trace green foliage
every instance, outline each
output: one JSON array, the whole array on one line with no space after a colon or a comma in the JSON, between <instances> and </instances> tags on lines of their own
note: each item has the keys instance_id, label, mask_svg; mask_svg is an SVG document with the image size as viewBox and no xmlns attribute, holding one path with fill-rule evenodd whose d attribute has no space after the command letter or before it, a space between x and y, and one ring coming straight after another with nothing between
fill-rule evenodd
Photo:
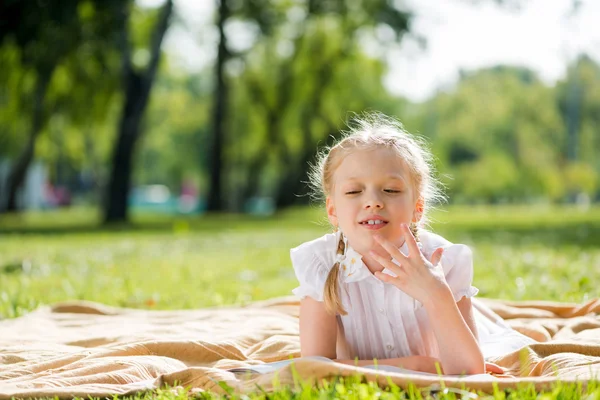
<instances>
[{"instance_id":1,"label":"green foliage","mask_svg":"<svg viewBox=\"0 0 600 400\"><path fill-rule=\"evenodd\" d=\"M202 190L207 189L205 182L205 172L209 122L211 107L211 93L208 89L208 74L186 75L174 72L166 66L164 74L158 78L153 89L145 124L146 131L137 161L135 181L141 184L164 184L176 189L184 178L194 178L202 183Z\"/></svg>"},{"instance_id":2,"label":"green foliage","mask_svg":"<svg viewBox=\"0 0 600 400\"><path fill-rule=\"evenodd\" d=\"M449 189L451 201L462 202L534 201L544 198L551 201L560 201L582 192L593 197L597 193L599 168L596 161L569 158L565 151L568 143L568 127L564 124L565 111L560 108L560 90L544 85L532 71L518 68L496 67L463 74L455 88L440 94L424 105L415 125L419 131L432 139L434 151L440 160L439 168ZM590 129L585 146L589 154L596 153L592 149L599 134L598 129ZM589 86L597 85L600 80L588 76ZM582 104L590 105L593 101L587 98Z\"/></svg>"},{"instance_id":3,"label":"green foliage","mask_svg":"<svg viewBox=\"0 0 600 400\"><path fill-rule=\"evenodd\" d=\"M569 66L566 77L558 83L556 90L557 101L566 130L563 151L565 157L571 160L577 160L589 163L598 171L598 159L596 152L600 145L599 125L600 121L600 65L587 56L583 55Z\"/></svg>"},{"instance_id":4,"label":"green foliage","mask_svg":"<svg viewBox=\"0 0 600 400\"><path fill-rule=\"evenodd\" d=\"M227 394L219 395L212 392L198 392L180 387L167 387L152 391L140 393L133 396L116 397L112 399L135 400L175 400L196 399L207 400L220 399L243 400L278 400L291 399L295 400L330 399L388 399L421 400L429 399L450 400L474 398L485 400L531 400L596 399L600 398L600 389L597 381L593 381L584 387L582 383L569 383L557 382L548 389L538 393L532 385L522 385L515 389L501 390L495 387L492 393L488 394L465 389L447 388L419 388L414 385L410 385L404 390L391 382L383 388L372 382L365 382L359 375L349 377L339 377L323 381L313 385L300 382L293 386L280 386L273 392L266 392L259 386L252 393L242 395L234 393L233 388L223 381L217 383ZM95 398L89 397L84 400L98 400Z\"/></svg>"},{"instance_id":5,"label":"green foliage","mask_svg":"<svg viewBox=\"0 0 600 400\"><path fill-rule=\"evenodd\" d=\"M329 142L331 137L339 136L339 131L351 111L359 112L367 109L396 110L399 106L389 107L395 102L403 102L386 93L381 81L385 70L381 61L367 56L357 40L359 21L366 21L366 10L384 6L376 2L358 2L352 11L334 12L339 7L344 10L342 3L332 2L327 6L316 6L303 15L301 20L270 27L271 36L261 38L246 55L243 69L237 74L230 77L232 85L231 109L236 111L228 125L231 135L228 139L227 165L231 166L228 176L236 198L243 200L252 195L268 195L276 198L278 204L287 203L281 197L289 193L302 194L307 164L314 157L318 145ZM401 32L403 25L399 25L394 28ZM367 31L371 26L366 24L362 28Z\"/></svg>"},{"instance_id":6,"label":"green foliage","mask_svg":"<svg viewBox=\"0 0 600 400\"><path fill-rule=\"evenodd\" d=\"M36 158L50 165L50 178L55 183L63 183L55 170L83 171L88 170L100 171L105 158L106 143L111 139L103 132L109 122L119 83L115 72L120 65L114 50L114 31L118 26L117 9L122 6L120 1L102 1L82 0L50 5L43 2L2 2L2 15L13 15L8 24L3 24L0 33L0 53L4 72L1 79L6 79L0 88L0 157L15 161L23 150L29 134L37 138ZM49 84L45 92L39 129L42 134L31 132L35 84L46 74L49 78Z\"/></svg>"},{"instance_id":7,"label":"green foliage","mask_svg":"<svg viewBox=\"0 0 600 400\"><path fill-rule=\"evenodd\" d=\"M33 88L33 75L31 71L23 66L20 60L20 50L13 41L7 41L0 49L0 63L3 67L3 73L0 74L0 157L5 157L10 156L19 152L23 142L23 133L28 127L28 119L22 113L22 109L30 106L30 100L29 95ZM16 93L24 94L20 96L10 95Z\"/></svg>"},{"instance_id":8,"label":"green foliage","mask_svg":"<svg viewBox=\"0 0 600 400\"><path fill-rule=\"evenodd\" d=\"M462 164L458 168L455 177L455 182L451 183L453 190L459 194L452 197L456 201L462 196L469 199L477 199L483 202L492 202L500 200L497 196L505 196L511 193L512 189L517 186L518 172L511 158L502 153L494 153L484 156L476 161Z\"/></svg>"},{"instance_id":9,"label":"green foliage","mask_svg":"<svg viewBox=\"0 0 600 400\"><path fill-rule=\"evenodd\" d=\"M567 188L570 193L583 193L591 196L595 194L598 186L598 173L591 165L582 163L572 163L566 166L565 175L567 184Z\"/></svg>"},{"instance_id":10,"label":"green foliage","mask_svg":"<svg viewBox=\"0 0 600 400\"><path fill-rule=\"evenodd\" d=\"M527 68L500 66L462 73L460 81L420 105L389 94L381 81L388 71L382 56L410 30L411 12L398 9L394 2L380 0L276 1L232 1L230 22L242 25L252 39L243 50L232 50L225 72L230 89L226 127L223 176L230 207L239 211L251 196L272 196L281 207L306 202L306 169L319 146L331 143L352 114L374 109L400 118L408 130L429 137L452 203L508 202L560 202L599 198L600 180L600 65L585 55L569 64L565 77L554 86L547 85ZM92 172L101 187L110 168L108 157L122 105L121 59L119 37L125 25L131 33L132 55L136 68L143 68L148 60L148 42L159 9L141 8L129 2L82 0L52 9L39 2L30 2L39 13L29 10L22 24L9 23L0 29L0 62L5 73L0 74L0 157L14 160L22 152L30 125L38 62L55 64L45 103L45 124L36 149L36 157L49 165L51 180L58 181L59 171ZM196 72L179 70L167 59L163 60L144 125L146 133L137 151L133 184L163 183L176 190L183 179L192 177L207 193L209 148L214 95L212 67ZM29 1L2 4L2 15L27 8ZM124 24L121 19L123 6L131 7L131 19ZM36 23L46 17L48 24Z\"/></svg>"}]
</instances>

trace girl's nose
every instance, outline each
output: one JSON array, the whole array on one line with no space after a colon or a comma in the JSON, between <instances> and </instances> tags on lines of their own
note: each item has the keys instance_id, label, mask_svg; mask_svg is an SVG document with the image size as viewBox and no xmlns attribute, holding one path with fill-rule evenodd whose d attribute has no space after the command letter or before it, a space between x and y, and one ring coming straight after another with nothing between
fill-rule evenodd
<instances>
[{"instance_id":1,"label":"girl's nose","mask_svg":"<svg viewBox=\"0 0 600 400\"><path fill-rule=\"evenodd\" d=\"M365 204L365 209L379 209L383 208L383 203L379 197L377 196L373 196L367 200Z\"/></svg>"}]
</instances>

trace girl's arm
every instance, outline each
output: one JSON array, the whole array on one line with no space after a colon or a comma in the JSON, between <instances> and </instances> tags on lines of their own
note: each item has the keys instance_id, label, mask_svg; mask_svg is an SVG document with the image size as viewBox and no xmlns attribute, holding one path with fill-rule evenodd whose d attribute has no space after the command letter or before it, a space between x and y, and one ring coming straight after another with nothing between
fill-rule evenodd
<instances>
[{"instance_id":1,"label":"girl's arm","mask_svg":"<svg viewBox=\"0 0 600 400\"><path fill-rule=\"evenodd\" d=\"M445 374L479 374L485 372L485 365L483 356L477 342L473 321L471 303L470 299L465 297L456 303L449 288L442 290L436 296L432 296L432 301L424 304L433 330L438 342L440 360Z\"/></svg>"},{"instance_id":2,"label":"girl's arm","mask_svg":"<svg viewBox=\"0 0 600 400\"><path fill-rule=\"evenodd\" d=\"M388 359L374 360L334 360L334 361L345 364L358 366L375 365L373 364L382 365L386 365L393 366L415 371L426 372L435 374L437 373L436 364L441 365L440 361L432 357L422 356L407 356L409 357L404 357Z\"/></svg>"},{"instance_id":3,"label":"girl's arm","mask_svg":"<svg viewBox=\"0 0 600 400\"><path fill-rule=\"evenodd\" d=\"M300 304L300 335L301 353L302 357L311 356L322 356L332 359L336 359L337 322L335 316L328 313L325 308L323 302L320 302L310 297L305 297Z\"/></svg>"},{"instance_id":4,"label":"girl's arm","mask_svg":"<svg viewBox=\"0 0 600 400\"><path fill-rule=\"evenodd\" d=\"M376 261L394 273L395 277L376 271L375 276L385 282L391 283L415 299L421 302L425 308L438 343L440 359L444 373L453 375L462 374L479 374L484 372L485 368L484 359L474 334L475 329L469 327L465 321L469 321L473 324L472 319L469 315L471 307L470 300L464 298L459 301L460 307L455 301L449 286L446 282L443 270L439 263L442 256L443 249L439 248L432 254L431 261L426 260L418 247L414 237L407 226L403 225L404 238L409 250L409 256L404 255L390 242L379 236L374 237L388 254L385 258L371 250L370 254ZM389 255L401 265L397 265L390 260Z\"/></svg>"},{"instance_id":5,"label":"girl's arm","mask_svg":"<svg viewBox=\"0 0 600 400\"><path fill-rule=\"evenodd\" d=\"M309 297L305 297L300 304L300 331L301 353L302 357L311 356L323 356L344 364L361 366L374 364L374 360L348 360L336 359L337 324L336 317L331 315L325 310L324 303L315 300ZM418 356L378 360L378 365L389 365L417 371L436 373L435 364L438 360L430 357Z\"/></svg>"},{"instance_id":6,"label":"girl's arm","mask_svg":"<svg viewBox=\"0 0 600 400\"><path fill-rule=\"evenodd\" d=\"M476 325L475 319L473 315L472 303L470 298L464 297L456 303L462 317L469 328L474 337L477 341L479 340Z\"/></svg>"}]
</instances>

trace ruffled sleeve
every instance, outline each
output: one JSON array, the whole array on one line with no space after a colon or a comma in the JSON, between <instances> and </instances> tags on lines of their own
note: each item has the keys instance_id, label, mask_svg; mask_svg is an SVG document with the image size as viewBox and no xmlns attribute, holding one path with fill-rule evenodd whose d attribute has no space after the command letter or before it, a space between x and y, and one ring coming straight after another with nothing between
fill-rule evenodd
<instances>
[{"instance_id":1,"label":"ruffled sleeve","mask_svg":"<svg viewBox=\"0 0 600 400\"><path fill-rule=\"evenodd\" d=\"M472 285L473 277L473 261L472 252L468 246L460 244L452 244L444 248L444 252L440 261L445 275L446 280L453 294L455 301L459 301L464 297L470 298L474 296L478 293L478 289Z\"/></svg>"},{"instance_id":2,"label":"ruffled sleeve","mask_svg":"<svg viewBox=\"0 0 600 400\"><path fill-rule=\"evenodd\" d=\"M296 276L299 282L299 286L292 291L294 295L302 299L308 296L318 301L323 301L323 293L326 280L335 260L333 256L328 257L331 252L329 248L334 246L335 242L335 238L330 238L327 236L311 242L305 243L295 248L291 249L290 254L293 268Z\"/></svg>"}]
</instances>

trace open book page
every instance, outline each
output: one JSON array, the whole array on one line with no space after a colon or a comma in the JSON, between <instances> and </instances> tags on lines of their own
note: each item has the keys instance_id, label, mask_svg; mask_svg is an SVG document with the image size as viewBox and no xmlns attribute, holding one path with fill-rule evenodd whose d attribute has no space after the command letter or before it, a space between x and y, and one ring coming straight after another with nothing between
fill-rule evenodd
<instances>
[{"instance_id":1,"label":"open book page","mask_svg":"<svg viewBox=\"0 0 600 400\"><path fill-rule=\"evenodd\" d=\"M251 373L264 374L276 371L300 359L298 358L292 359L269 363L260 364L256 365L250 365L242 367L233 368L228 370L229 372L238 373ZM333 362L332 360L325 357L315 356L311 356L302 358L302 359L307 360L317 360L322 361Z\"/></svg>"},{"instance_id":2,"label":"open book page","mask_svg":"<svg viewBox=\"0 0 600 400\"><path fill-rule=\"evenodd\" d=\"M293 359L269 363L255 365L251 365L229 369L230 372L243 374L245 373L264 374L274 372L300 359L301 358ZM365 368L389 372L404 373L430 375L436 375L430 373L415 371L398 367L383 365L368 365L361 368ZM309 357L303 357L302 360L316 360L321 361L332 362L334 361L325 357L315 356L311 356Z\"/></svg>"}]
</instances>

